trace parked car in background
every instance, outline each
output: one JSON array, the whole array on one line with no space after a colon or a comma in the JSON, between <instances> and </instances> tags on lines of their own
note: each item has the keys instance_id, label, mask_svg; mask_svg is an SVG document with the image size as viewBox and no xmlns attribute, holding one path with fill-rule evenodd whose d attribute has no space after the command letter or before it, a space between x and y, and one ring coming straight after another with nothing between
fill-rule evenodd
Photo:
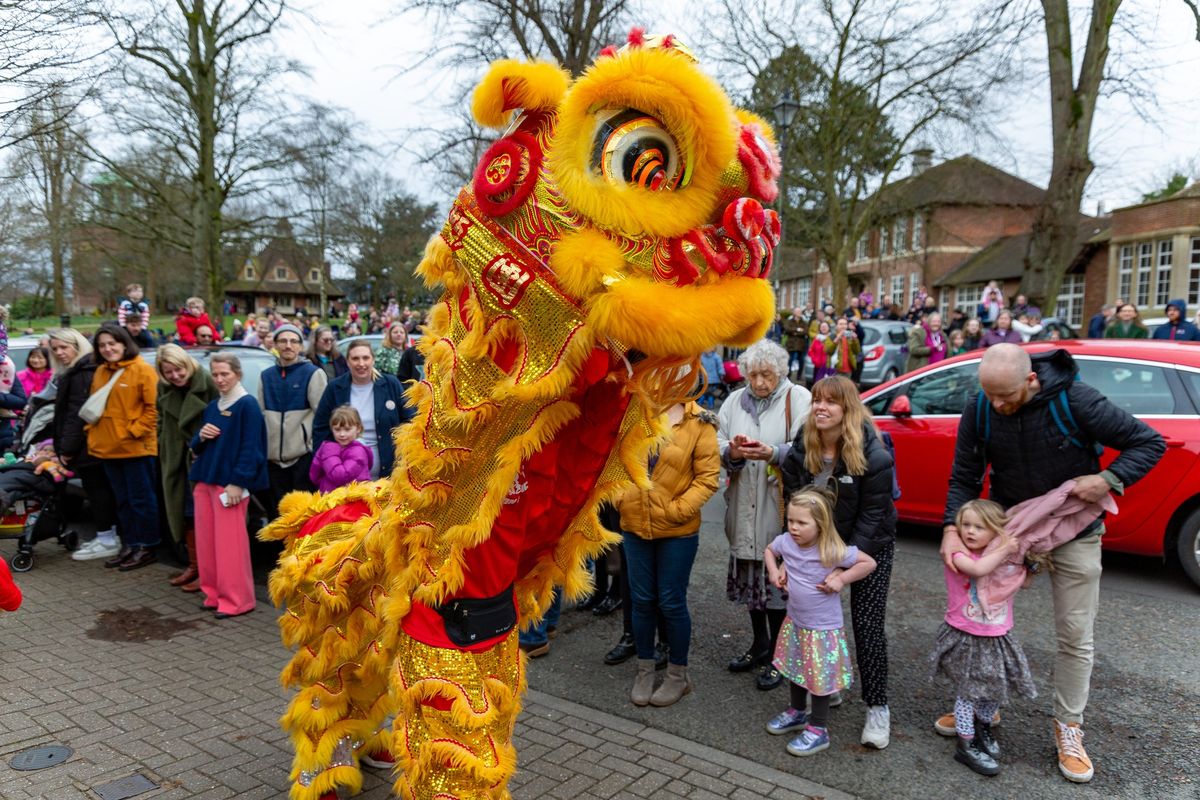
<instances>
[{"instance_id":1,"label":"parked car in background","mask_svg":"<svg viewBox=\"0 0 1200 800\"><path fill-rule=\"evenodd\" d=\"M364 340L371 343L373 351L377 353L382 344L383 334L361 334L340 339L336 344L337 347L342 356L345 356L352 342ZM410 346L414 346L421 340L422 334L417 332L409 333L409 340Z\"/></svg>"},{"instance_id":2,"label":"parked car in background","mask_svg":"<svg viewBox=\"0 0 1200 800\"><path fill-rule=\"evenodd\" d=\"M1149 336L1153 337L1155 330L1159 327L1168 323L1168 319L1164 316L1159 317L1147 318L1142 320L1148 331Z\"/></svg>"},{"instance_id":3,"label":"parked car in background","mask_svg":"<svg viewBox=\"0 0 1200 800\"><path fill-rule=\"evenodd\" d=\"M864 366L860 383L864 386L872 386L889 381L903 373L908 354L907 341L908 330L912 327L911 323L903 321L877 320L863 320L859 323L863 331L862 354ZM811 383L813 375L812 361L806 357L803 380L806 385Z\"/></svg>"},{"instance_id":4,"label":"parked car in background","mask_svg":"<svg viewBox=\"0 0 1200 800\"><path fill-rule=\"evenodd\" d=\"M1031 354L1061 347L1073 356L1080 369L1080 379L1097 389L1112 402L1152 426L1167 440L1167 452L1156 467L1116 500L1121 513L1109 518L1102 544L1106 550L1152 556L1177 557L1189 577L1200 585L1200 346L1160 341L1076 339L1024 344ZM960 415L971 407L979 390L978 367L983 351L974 351L916 371L864 393L863 398L881 430L888 432L895 443L897 475L903 496L895 503L902 521L941 526ZM1108 450L1101 460L1106 466L1116 455Z\"/></svg>"}]
</instances>

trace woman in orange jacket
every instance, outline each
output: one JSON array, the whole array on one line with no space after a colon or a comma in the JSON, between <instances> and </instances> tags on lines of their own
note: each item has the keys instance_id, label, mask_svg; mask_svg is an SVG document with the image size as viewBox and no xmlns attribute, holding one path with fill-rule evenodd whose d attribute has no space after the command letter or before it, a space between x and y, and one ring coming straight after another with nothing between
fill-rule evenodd
<instances>
[{"instance_id":1,"label":"woman in orange jacket","mask_svg":"<svg viewBox=\"0 0 1200 800\"><path fill-rule=\"evenodd\" d=\"M651 488L632 487L618 498L625 557L633 604L633 632L638 654L638 672L630 698L637 705L669 706L691 690L686 668L692 626L687 606L687 587L698 546L701 508L718 488L720 458L717 440L717 417L692 402L673 406L666 412L672 428L671 438L650 460ZM655 639L659 614L665 621L669 651L667 674L662 684L655 690Z\"/></svg>"},{"instance_id":2,"label":"woman in orange jacket","mask_svg":"<svg viewBox=\"0 0 1200 800\"><path fill-rule=\"evenodd\" d=\"M101 460L116 499L121 528L122 547L116 555L105 561L105 567L127 571L155 562L159 538L155 466L157 451L157 372L140 357L138 348L126 330L115 325L104 324L95 335L94 348L99 363L92 381L92 397L111 383L108 396L98 419L87 426L88 453Z\"/></svg>"}]
</instances>

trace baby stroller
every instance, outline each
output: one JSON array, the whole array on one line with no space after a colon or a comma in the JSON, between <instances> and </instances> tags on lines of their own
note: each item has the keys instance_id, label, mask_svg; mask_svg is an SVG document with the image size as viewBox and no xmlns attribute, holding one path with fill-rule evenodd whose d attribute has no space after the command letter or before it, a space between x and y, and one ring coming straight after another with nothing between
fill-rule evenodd
<instances>
[{"instance_id":1,"label":"baby stroller","mask_svg":"<svg viewBox=\"0 0 1200 800\"><path fill-rule=\"evenodd\" d=\"M30 460L0 465L0 538L18 538L18 550L9 561L14 572L27 572L32 568L34 561L33 549L37 542L53 537L68 551L74 550L78 543L78 533L65 531L65 519L61 507L69 486L68 480L57 481L48 471L39 472ZM32 398L15 447L17 453L31 453L37 443L51 435L54 409L54 394L52 383L46 390Z\"/></svg>"}]
</instances>

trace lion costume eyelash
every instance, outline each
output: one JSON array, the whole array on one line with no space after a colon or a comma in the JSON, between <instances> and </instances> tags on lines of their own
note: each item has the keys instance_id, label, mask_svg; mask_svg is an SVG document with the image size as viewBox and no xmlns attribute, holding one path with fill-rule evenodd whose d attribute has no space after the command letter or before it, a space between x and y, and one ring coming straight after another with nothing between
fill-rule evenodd
<instances>
[{"instance_id":1,"label":"lion costume eyelash","mask_svg":"<svg viewBox=\"0 0 1200 800\"><path fill-rule=\"evenodd\" d=\"M326 495L291 494L281 503L281 516L259 535L287 544L270 584L273 600L287 608L280 621L283 640L296 651L281 680L297 690L282 721L294 744L292 798L315 800L328 791L361 788L360 755L390 749L400 768L394 790L404 798L503 798L517 759L511 738L525 678L515 628L539 620L559 584L570 599L590 590L583 562L613 542L596 520L596 506L633 483L648 485L647 456L663 434L662 409L693 391L696 356L722 342L743 346L762 338L774 312L774 297L766 280L780 235L778 217L762 205L774 200L779 164L767 125L734 107L680 42L635 31L626 47L606 50L575 82L553 64L503 61L494 64L475 91L472 110L480 124L507 131L486 152L417 270L428 286L443 289L420 346L426 357L426 378L408 390L415 421L394 432L398 459L391 478L342 488Z\"/></svg>"}]
</instances>

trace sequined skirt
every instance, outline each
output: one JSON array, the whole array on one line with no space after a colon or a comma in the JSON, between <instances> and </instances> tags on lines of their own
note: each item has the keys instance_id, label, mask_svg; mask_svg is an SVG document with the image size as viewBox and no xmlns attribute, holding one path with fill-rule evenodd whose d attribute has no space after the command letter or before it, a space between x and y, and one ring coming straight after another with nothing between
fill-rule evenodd
<instances>
[{"instance_id":1,"label":"sequined skirt","mask_svg":"<svg viewBox=\"0 0 1200 800\"><path fill-rule=\"evenodd\" d=\"M934 649L930 656L932 673L947 678L953 687L957 696L969 700L985 699L1004 704L1009 703L1009 692L1030 699L1037 695L1028 664L1020 645L1008 634L1001 636L977 636L959 630L943 622L938 632Z\"/></svg>"},{"instance_id":2,"label":"sequined skirt","mask_svg":"<svg viewBox=\"0 0 1200 800\"><path fill-rule=\"evenodd\" d=\"M830 630L812 630L799 627L788 617L784 621L780 631L772 665L788 680L805 688L814 695L822 696L847 689L852 685L852 670L846 638L841 628Z\"/></svg>"}]
</instances>

